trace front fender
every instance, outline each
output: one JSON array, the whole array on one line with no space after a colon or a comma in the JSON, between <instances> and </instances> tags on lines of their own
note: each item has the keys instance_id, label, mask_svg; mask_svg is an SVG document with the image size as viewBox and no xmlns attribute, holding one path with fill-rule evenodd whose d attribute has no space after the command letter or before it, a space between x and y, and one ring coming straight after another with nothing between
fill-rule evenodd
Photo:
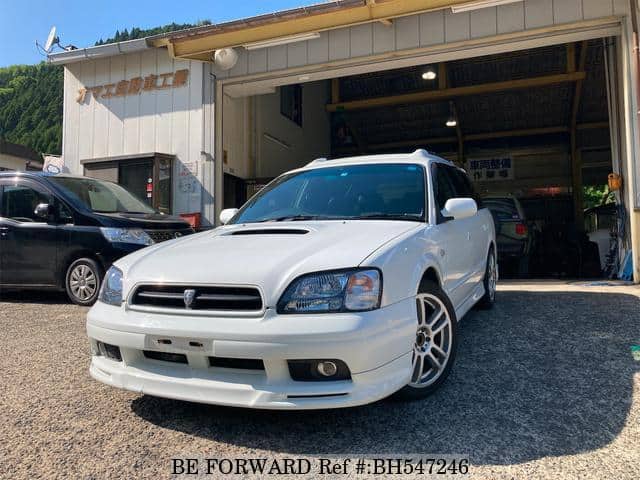
<instances>
[{"instance_id":1,"label":"front fender","mask_svg":"<svg viewBox=\"0 0 640 480\"><path fill-rule=\"evenodd\" d=\"M438 255L439 248L431 239L429 234L430 226L415 232L411 232L386 245L366 259L361 265L380 268L383 273L383 286L382 305L387 306L416 295L424 273L430 268L434 269L439 279L444 280L444 270Z\"/></svg>"}]
</instances>

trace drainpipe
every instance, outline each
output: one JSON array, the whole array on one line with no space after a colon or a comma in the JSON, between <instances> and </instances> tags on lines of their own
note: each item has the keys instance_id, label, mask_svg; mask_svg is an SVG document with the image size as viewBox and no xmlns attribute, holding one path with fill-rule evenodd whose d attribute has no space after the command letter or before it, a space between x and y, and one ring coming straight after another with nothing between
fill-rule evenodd
<instances>
[{"instance_id":1,"label":"drainpipe","mask_svg":"<svg viewBox=\"0 0 640 480\"><path fill-rule=\"evenodd\" d=\"M635 163L640 163L640 158L631 159L632 163L631 167L629 171L631 175L627 183L632 186L633 194L631 200L633 205L630 205L631 243L633 267L633 279L636 284L640 283L640 211L636 210L639 185L634 185L634 177L638 178L635 170L640 167ZM635 78L636 96L640 102L640 51L638 13L638 4L637 0L630 0L630 12L633 34L633 52L636 62ZM636 112L636 120L638 125L640 125L640 110Z\"/></svg>"}]
</instances>

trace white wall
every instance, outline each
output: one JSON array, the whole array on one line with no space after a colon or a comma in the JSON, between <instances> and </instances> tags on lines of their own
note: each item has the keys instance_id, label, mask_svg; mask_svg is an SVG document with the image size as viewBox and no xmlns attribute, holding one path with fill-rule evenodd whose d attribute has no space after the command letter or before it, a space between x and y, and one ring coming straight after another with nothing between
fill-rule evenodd
<instances>
[{"instance_id":1,"label":"white wall","mask_svg":"<svg viewBox=\"0 0 640 480\"><path fill-rule=\"evenodd\" d=\"M224 95L223 128L223 147L226 157L224 172L243 178L269 178L277 176L286 171L302 166L316 158L330 155L331 150L330 137L330 115L326 112L325 105L329 100L330 90L329 81L306 83L302 85L302 127L281 114L280 109L280 88L274 93L250 97L234 98Z\"/></svg>"},{"instance_id":2,"label":"white wall","mask_svg":"<svg viewBox=\"0 0 640 480\"><path fill-rule=\"evenodd\" d=\"M172 60L164 49L151 49L142 52L103 59L70 64L65 67L65 85L63 143L63 155L66 166L74 173L83 174L81 160L156 152L175 155L173 209L174 213L201 212L201 186L203 175L203 75L203 63L195 61ZM188 84L183 87L144 91L136 95L95 99L90 94L83 104L75 101L80 88L119 82L140 76L173 72L185 68L189 69ZM183 170L185 165L189 168L185 175Z\"/></svg>"},{"instance_id":3,"label":"white wall","mask_svg":"<svg viewBox=\"0 0 640 480\"><path fill-rule=\"evenodd\" d=\"M253 99L247 97L239 98L233 98L225 95L223 99L223 140L224 150L226 157L224 165L224 171L240 178L251 178L255 177L255 157L249 144L252 137L250 129L255 127L254 122L250 121L250 116L249 109Z\"/></svg>"},{"instance_id":4,"label":"white wall","mask_svg":"<svg viewBox=\"0 0 640 480\"><path fill-rule=\"evenodd\" d=\"M290 169L301 167L315 158L328 156L331 150L330 127L330 117L324 108L329 99L330 90L329 82L311 82L302 85L302 127L298 125L280 113L280 88L276 93L262 95L255 97L257 159L256 178L274 177ZM273 138L278 139L281 143L275 142Z\"/></svg>"}]
</instances>

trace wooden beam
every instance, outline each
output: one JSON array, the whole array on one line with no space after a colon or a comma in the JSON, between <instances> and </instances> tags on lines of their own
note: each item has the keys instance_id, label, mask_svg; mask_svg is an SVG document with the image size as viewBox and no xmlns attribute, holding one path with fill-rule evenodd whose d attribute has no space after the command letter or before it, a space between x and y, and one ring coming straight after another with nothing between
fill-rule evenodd
<instances>
[{"instance_id":1,"label":"wooden beam","mask_svg":"<svg viewBox=\"0 0 640 480\"><path fill-rule=\"evenodd\" d=\"M457 135L451 137L444 137L428 139L421 139L405 141L389 142L378 144L370 144L366 146L365 151L374 151L378 150L419 146L426 147L430 145L446 144L450 143L453 144L458 141ZM343 154L344 153L355 153L359 151L357 148L351 147L343 147L341 148L336 148L336 152Z\"/></svg>"},{"instance_id":2,"label":"wooden beam","mask_svg":"<svg viewBox=\"0 0 640 480\"><path fill-rule=\"evenodd\" d=\"M463 142L487 140L505 138L536 136L561 133L568 133L570 129L566 126L558 126L554 127L549 127L524 129L462 135ZM371 151L394 148L411 147L422 145L455 144L459 142L459 136L448 136L450 137L424 138L419 139L366 145L366 150ZM341 153L357 151L351 147L335 149Z\"/></svg>"},{"instance_id":3,"label":"wooden beam","mask_svg":"<svg viewBox=\"0 0 640 480\"><path fill-rule=\"evenodd\" d=\"M576 81L571 115L570 125L573 131L575 130L577 123L577 116L578 116L584 81L584 77ZM579 65L579 72L585 74L586 64L586 59L588 47L588 41L583 41L581 47Z\"/></svg>"},{"instance_id":4,"label":"wooden beam","mask_svg":"<svg viewBox=\"0 0 640 480\"><path fill-rule=\"evenodd\" d=\"M451 88L381 97L327 104L326 110L330 112L368 109L396 105L416 103L425 103L453 99L453 98L521 89L525 89L579 81L585 78L585 72L575 72L568 74L559 74L523 79Z\"/></svg>"},{"instance_id":5,"label":"wooden beam","mask_svg":"<svg viewBox=\"0 0 640 480\"><path fill-rule=\"evenodd\" d=\"M460 129L459 123L456 128L457 129L458 147L458 162L459 166L463 167L464 165L464 138Z\"/></svg>"},{"instance_id":6,"label":"wooden beam","mask_svg":"<svg viewBox=\"0 0 640 480\"><path fill-rule=\"evenodd\" d=\"M331 99L332 103L339 103L340 101L340 85L339 78L333 78L331 81Z\"/></svg>"},{"instance_id":7,"label":"wooden beam","mask_svg":"<svg viewBox=\"0 0 640 480\"><path fill-rule=\"evenodd\" d=\"M609 123L608 121L606 122L594 122L579 124L576 125L576 130L580 131L582 130L603 129L609 129Z\"/></svg>"},{"instance_id":8,"label":"wooden beam","mask_svg":"<svg viewBox=\"0 0 640 480\"><path fill-rule=\"evenodd\" d=\"M507 138L531 136L536 136L560 133L567 133L569 129L565 126L559 126L557 127L552 127L536 128L515 130L494 132L467 135L463 138L467 141L488 140L492 139Z\"/></svg>"},{"instance_id":9,"label":"wooden beam","mask_svg":"<svg viewBox=\"0 0 640 480\"><path fill-rule=\"evenodd\" d=\"M457 112L457 108L454 100L450 100L450 113L456 121L456 135L458 147L458 152L457 161L460 166L464 166L464 141L460 123L460 119ZM449 86L449 78L447 65L444 61L438 64L438 73L439 89L442 91L446 90Z\"/></svg>"},{"instance_id":10,"label":"wooden beam","mask_svg":"<svg viewBox=\"0 0 640 480\"><path fill-rule=\"evenodd\" d=\"M580 230L584 228L583 189L583 181L581 157L577 144L577 119L579 111L583 88L584 79L576 81L569 126L571 151L572 179L572 186L576 227ZM586 62L588 47L588 41L582 41L580 49L580 57L578 65L578 70L584 74L586 67Z\"/></svg>"},{"instance_id":11,"label":"wooden beam","mask_svg":"<svg viewBox=\"0 0 640 480\"><path fill-rule=\"evenodd\" d=\"M576 54L575 43L570 43L566 45L567 61L567 73L571 73L576 71Z\"/></svg>"},{"instance_id":12,"label":"wooden beam","mask_svg":"<svg viewBox=\"0 0 640 480\"><path fill-rule=\"evenodd\" d=\"M442 62L438 64L438 75L439 89L441 90L445 90L448 86L448 71L446 67L446 63Z\"/></svg>"},{"instance_id":13,"label":"wooden beam","mask_svg":"<svg viewBox=\"0 0 640 480\"><path fill-rule=\"evenodd\" d=\"M462 132L459 116L457 112L457 108L455 102L452 102L452 108L454 117L456 121L456 133L458 141L458 160L459 166L464 166L464 143L465 139Z\"/></svg>"}]
</instances>

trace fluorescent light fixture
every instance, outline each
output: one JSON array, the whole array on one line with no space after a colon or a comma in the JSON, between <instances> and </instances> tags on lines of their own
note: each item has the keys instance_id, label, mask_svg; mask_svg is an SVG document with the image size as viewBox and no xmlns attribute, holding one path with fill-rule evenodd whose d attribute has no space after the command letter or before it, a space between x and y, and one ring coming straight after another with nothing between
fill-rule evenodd
<instances>
[{"instance_id":1,"label":"fluorescent light fixture","mask_svg":"<svg viewBox=\"0 0 640 480\"><path fill-rule=\"evenodd\" d=\"M457 126L457 122L455 118L452 117L448 119L446 123L446 126L452 128Z\"/></svg>"},{"instance_id":2,"label":"fluorescent light fixture","mask_svg":"<svg viewBox=\"0 0 640 480\"><path fill-rule=\"evenodd\" d=\"M251 43L243 45L244 48L248 50L254 50L266 48L293 43L316 39L320 37L320 32L312 32L309 33L294 35L267 40Z\"/></svg>"},{"instance_id":3,"label":"fluorescent light fixture","mask_svg":"<svg viewBox=\"0 0 640 480\"><path fill-rule=\"evenodd\" d=\"M452 13L459 13L472 11L480 9L510 4L523 2L525 0L478 0L463 4L451 7Z\"/></svg>"},{"instance_id":4,"label":"fluorescent light fixture","mask_svg":"<svg viewBox=\"0 0 640 480\"><path fill-rule=\"evenodd\" d=\"M422 79L425 80L434 80L438 77L437 76L436 72L432 69L429 69L422 73Z\"/></svg>"}]
</instances>

